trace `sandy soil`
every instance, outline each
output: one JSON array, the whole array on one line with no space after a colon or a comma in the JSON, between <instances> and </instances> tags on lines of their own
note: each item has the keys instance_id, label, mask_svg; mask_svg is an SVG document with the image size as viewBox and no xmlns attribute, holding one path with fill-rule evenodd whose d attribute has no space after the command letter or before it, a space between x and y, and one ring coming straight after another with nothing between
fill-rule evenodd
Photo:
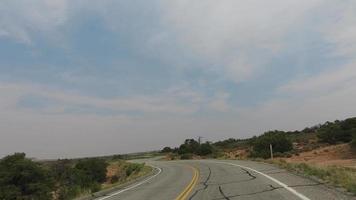
<instances>
[{"instance_id":1,"label":"sandy soil","mask_svg":"<svg viewBox=\"0 0 356 200\"><path fill-rule=\"evenodd\" d=\"M299 156L294 155L293 157L284 159L288 162L297 163L305 162L303 163L306 163L321 166L328 166L335 165L340 166L351 167L356 168L356 152L351 150L349 144L338 144L340 145L335 145L319 148L311 151L300 153Z\"/></svg>"}]
</instances>

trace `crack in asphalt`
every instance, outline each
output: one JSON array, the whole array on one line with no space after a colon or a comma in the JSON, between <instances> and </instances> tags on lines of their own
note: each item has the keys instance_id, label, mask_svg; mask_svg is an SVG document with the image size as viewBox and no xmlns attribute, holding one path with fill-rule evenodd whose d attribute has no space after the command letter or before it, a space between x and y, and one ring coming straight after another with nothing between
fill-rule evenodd
<instances>
[{"instance_id":1,"label":"crack in asphalt","mask_svg":"<svg viewBox=\"0 0 356 200\"><path fill-rule=\"evenodd\" d=\"M244 174L247 174L250 178L245 180L235 181L228 182L222 183L213 183L207 184L211 176L211 168L208 166L209 173L206 180L203 182L204 188L199 189L194 192L189 199L190 200L191 200L200 192L207 189L209 185L218 185L219 190L221 194L224 198L224 199L229 200L229 197L225 195L223 191L222 190L221 186L224 185L236 183L246 182L251 181L257 178L255 175L251 174L251 172L243 168L239 168L243 171L244 171Z\"/></svg>"},{"instance_id":2,"label":"crack in asphalt","mask_svg":"<svg viewBox=\"0 0 356 200\"><path fill-rule=\"evenodd\" d=\"M251 174L251 172L243 168L240 169L246 172L245 173L249 175L251 178L251 180L258 178L257 177Z\"/></svg>"},{"instance_id":3,"label":"crack in asphalt","mask_svg":"<svg viewBox=\"0 0 356 200\"><path fill-rule=\"evenodd\" d=\"M251 181L257 178L256 176L252 175L249 171L242 168L241 169L245 172L240 174L248 174L249 178L249 179L240 180L236 181L232 181L220 183L216 183L212 182L208 185L224 185L236 183L239 183Z\"/></svg>"},{"instance_id":4,"label":"crack in asphalt","mask_svg":"<svg viewBox=\"0 0 356 200\"><path fill-rule=\"evenodd\" d=\"M207 177L205 181L203 182L204 188L199 189L194 192L189 199L190 200L192 200L197 194L198 193L203 190L206 190L208 188L209 184L206 183L210 180L211 175L212 171L211 173L211 169L208 165L208 168L209 172Z\"/></svg>"},{"instance_id":5,"label":"crack in asphalt","mask_svg":"<svg viewBox=\"0 0 356 200\"><path fill-rule=\"evenodd\" d=\"M214 185L218 185L218 187L219 191L222 196L222 198L216 198L213 200L221 200L225 199L226 200L230 200L231 198L245 196L250 196L264 193L273 191L279 189L284 188L282 187L277 187L270 184L267 189L255 192L242 194L230 195L226 195L223 190L221 186L230 184L251 181L258 178L248 170L244 169L245 168L240 168L243 172L249 176L249 179L244 180L227 182L223 183L213 183L207 184L210 179L212 173L211 168L207 165L209 172L207 178L205 179L203 183L202 183L204 187L195 191L188 200L192 200L199 192L206 190L209 186ZM316 183L312 184L305 184L291 185L288 187L310 187L315 186L322 185L322 183ZM273 173L283 173L281 172L270 172Z\"/></svg>"},{"instance_id":6,"label":"crack in asphalt","mask_svg":"<svg viewBox=\"0 0 356 200\"><path fill-rule=\"evenodd\" d=\"M226 196L222 190L221 186L219 186L219 190L220 194L224 197L225 200L230 200L230 198Z\"/></svg>"},{"instance_id":7,"label":"crack in asphalt","mask_svg":"<svg viewBox=\"0 0 356 200\"><path fill-rule=\"evenodd\" d=\"M272 185L269 185L270 189L268 189L256 192L243 194L232 195L228 196L224 196L224 198L218 198L213 200L217 200L224 199L229 199L234 197L249 196L250 196L263 193L268 192L274 191L274 190L282 188L283 187L276 187Z\"/></svg>"},{"instance_id":8,"label":"crack in asphalt","mask_svg":"<svg viewBox=\"0 0 356 200\"><path fill-rule=\"evenodd\" d=\"M207 182L208 182L211 176L211 172L212 174L211 169L212 168L208 167L209 173L207 179L204 181L203 186L204 184L204 188L205 190L208 186Z\"/></svg>"},{"instance_id":9,"label":"crack in asphalt","mask_svg":"<svg viewBox=\"0 0 356 200\"><path fill-rule=\"evenodd\" d=\"M229 200L229 198L245 196L250 196L263 193L268 192L269 192L279 189L284 188L282 187L276 187L270 184L269 187L271 188L260 191L251 193L241 194L226 196L223 197L225 198L218 198L214 200L217 200L224 199L228 198ZM322 185L322 183L317 183L315 184L307 184L293 185L288 187L304 187L313 186ZM219 185L219 189L220 191L220 187Z\"/></svg>"}]
</instances>

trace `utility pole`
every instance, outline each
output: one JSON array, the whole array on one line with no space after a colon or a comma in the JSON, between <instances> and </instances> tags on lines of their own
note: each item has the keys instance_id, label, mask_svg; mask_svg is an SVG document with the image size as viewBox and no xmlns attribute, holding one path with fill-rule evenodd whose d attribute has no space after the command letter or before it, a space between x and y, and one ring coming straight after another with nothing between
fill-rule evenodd
<instances>
[{"instance_id":1,"label":"utility pole","mask_svg":"<svg viewBox=\"0 0 356 200\"><path fill-rule=\"evenodd\" d=\"M270 151L271 159L273 159L273 148L271 143L270 145Z\"/></svg>"}]
</instances>

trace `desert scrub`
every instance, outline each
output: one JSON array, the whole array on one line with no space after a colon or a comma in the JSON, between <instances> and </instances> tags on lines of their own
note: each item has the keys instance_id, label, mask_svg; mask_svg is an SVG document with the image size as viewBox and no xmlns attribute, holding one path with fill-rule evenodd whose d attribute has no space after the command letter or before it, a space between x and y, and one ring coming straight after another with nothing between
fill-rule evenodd
<instances>
[{"instance_id":1,"label":"desert scrub","mask_svg":"<svg viewBox=\"0 0 356 200\"><path fill-rule=\"evenodd\" d=\"M270 163L275 164L290 171L292 171L311 177L316 177L322 180L335 186L341 187L346 189L347 191L352 193L356 195L356 169L352 168L342 167L337 166L319 167L309 165L305 163L289 163L284 160L280 159L281 160L277 160L269 161Z\"/></svg>"},{"instance_id":2,"label":"desert scrub","mask_svg":"<svg viewBox=\"0 0 356 200\"><path fill-rule=\"evenodd\" d=\"M140 172L141 170L146 165L143 163L129 163L129 165L127 165L125 171L126 169L126 176L130 176L131 174Z\"/></svg>"},{"instance_id":3,"label":"desert scrub","mask_svg":"<svg viewBox=\"0 0 356 200\"><path fill-rule=\"evenodd\" d=\"M101 186L105 189L113 187L133 180L143 176L147 175L152 172L152 167L148 166L143 163L132 163L121 160L119 161L115 161L110 163L109 167L110 169L109 171L112 173L108 174L108 181Z\"/></svg>"}]
</instances>

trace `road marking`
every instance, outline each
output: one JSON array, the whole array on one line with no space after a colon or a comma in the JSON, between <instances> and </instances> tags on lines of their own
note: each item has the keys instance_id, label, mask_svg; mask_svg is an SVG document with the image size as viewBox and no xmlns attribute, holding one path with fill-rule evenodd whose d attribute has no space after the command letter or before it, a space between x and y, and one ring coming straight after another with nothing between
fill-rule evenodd
<instances>
[{"instance_id":1,"label":"road marking","mask_svg":"<svg viewBox=\"0 0 356 200\"><path fill-rule=\"evenodd\" d=\"M189 195L192 191L196 185L199 179L199 171L194 167L190 166L192 169L194 173L193 177L191 181L188 185L183 191L175 200L185 200Z\"/></svg>"},{"instance_id":2,"label":"road marking","mask_svg":"<svg viewBox=\"0 0 356 200\"><path fill-rule=\"evenodd\" d=\"M162 172L162 169L161 168L150 165L152 167L158 170L158 172L157 173L142 181L129 187L123 189L109 195L101 198L95 199L98 200L102 200L107 199L122 193L129 190L133 189L147 182L157 176Z\"/></svg>"},{"instance_id":3,"label":"road marking","mask_svg":"<svg viewBox=\"0 0 356 200\"><path fill-rule=\"evenodd\" d=\"M309 198L298 192L292 188L278 180L268 175L254 169L244 166L232 163L224 162L213 162L216 163L220 163L235 166L249 170L261 175L273 181L281 186L285 189L292 193L298 197L303 200L310 200Z\"/></svg>"}]
</instances>

